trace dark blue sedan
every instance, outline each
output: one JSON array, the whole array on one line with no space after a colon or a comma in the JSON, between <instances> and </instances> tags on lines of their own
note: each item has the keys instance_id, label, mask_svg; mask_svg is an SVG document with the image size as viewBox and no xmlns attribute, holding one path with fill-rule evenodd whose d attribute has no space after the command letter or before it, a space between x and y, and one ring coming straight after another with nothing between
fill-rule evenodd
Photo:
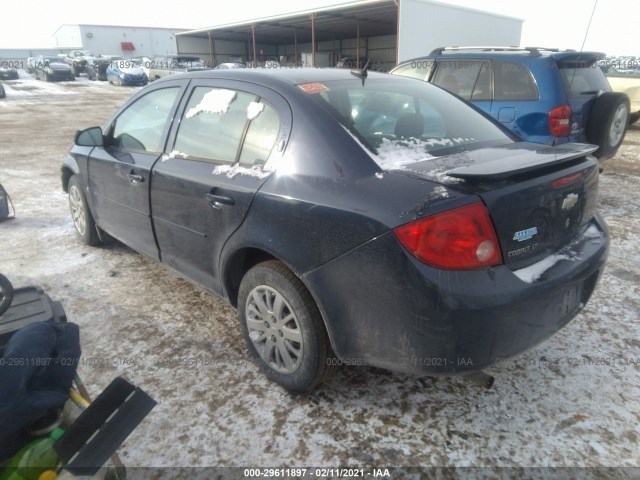
<instances>
[{"instance_id":1,"label":"dark blue sedan","mask_svg":"<svg viewBox=\"0 0 640 480\"><path fill-rule=\"evenodd\" d=\"M592 144L566 144L556 147L523 142L494 120L462 100L430 84L390 75L335 69L238 69L184 74L160 80L132 96L105 125L80 131L61 171L77 235L85 244L99 244L105 232L219 295L236 307L248 349L267 376L289 390L305 392L326 379L336 364L367 365L427 375L481 374L484 368L540 343L575 317L589 300L603 271L609 246L608 228L596 212L599 169Z\"/></svg>"},{"instance_id":2,"label":"dark blue sedan","mask_svg":"<svg viewBox=\"0 0 640 480\"><path fill-rule=\"evenodd\" d=\"M122 86L125 85L147 85L148 81L148 76L139 65L131 61L125 60L117 60L110 62L106 70L106 75L107 79L110 83Z\"/></svg>"}]
</instances>

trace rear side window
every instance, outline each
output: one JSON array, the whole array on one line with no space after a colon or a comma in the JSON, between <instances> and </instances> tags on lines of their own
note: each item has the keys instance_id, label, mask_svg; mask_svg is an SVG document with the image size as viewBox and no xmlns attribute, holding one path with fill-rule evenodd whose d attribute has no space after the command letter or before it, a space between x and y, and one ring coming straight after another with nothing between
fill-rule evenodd
<instances>
[{"instance_id":1,"label":"rear side window","mask_svg":"<svg viewBox=\"0 0 640 480\"><path fill-rule=\"evenodd\" d=\"M239 151L239 147L247 125L249 105L257 99L254 95L233 90L207 87L195 87L187 106L178 131L174 147L174 152L183 156L218 163L235 163Z\"/></svg>"},{"instance_id":2,"label":"rear side window","mask_svg":"<svg viewBox=\"0 0 640 480\"><path fill-rule=\"evenodd\" d=\"M139 99L120 114L114 123L109 146L131 152L152 153L159 153L163 151L165 138L163 134L167 125L169 115L180 89L176 87L171 87L150 92Z\"/></svg>"},{"instance_id":3,"label":"rear side window","mask_svg":"<svg viewBox=\"0 0 640 480\"><path fill-rule=\"evenodd\" d=\"M473 61L461 59L459 60L443 60L438 62L436 72L431 82L459 96L468 100L487 100L491 99L490 85L489 62Z\"/></svg>"},{"instance_id":4,"label":"rear side window","mask_svg":"<svg viewBox=\"0 0 640 480\"><path fill-rule=\"evenodd\" d=\"M494 100L537 100L539 95L532 76L527 68L523 65L518 63L501 61L496 61L494 64Z\"/></svg>"},{"instance_id":5,"label":"rear side window","mask_svg":"<svg viewBox=\"0 0 640 480\"><path fill-rule=\"evenodd\" d=\"M278 115L275 109L267 103L261 101L250 103L248 111L248 118L250 122L243 145L239 161L240 165L249 167L258 166L264 166L268 159L275 143L279 131L280 123Z\"/></svg>"}]
</instances>

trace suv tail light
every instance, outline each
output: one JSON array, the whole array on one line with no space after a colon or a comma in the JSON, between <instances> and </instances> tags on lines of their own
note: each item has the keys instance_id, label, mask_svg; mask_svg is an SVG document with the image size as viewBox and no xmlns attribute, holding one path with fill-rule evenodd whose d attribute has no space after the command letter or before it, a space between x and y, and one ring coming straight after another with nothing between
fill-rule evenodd
<instances>
[{"instance_id":1,"label":"suv tail light","mask_svg":"<svg viewBox=\"0 0 640 480\"><path fill-rule=\"evenodd\" d=\"M417 220L394 229L395 234L400 241L415 257L431 266L443 269L458 270L477 269L501 264L502 260L498 240L491 220L485 206L480 202L476 203Z\"/></svg>"},{"instance_id":2,"label":"suv tail light","mask_svg":"<svg viewBox=\"0 0 640 480\"><path fill-rule=\"evenodd\" d=\"M564 137L569 135L570 131L571 108L567 105L560 105L549 111L549 127L551 135L558 137Z\"/></svg>"}]
</instances>

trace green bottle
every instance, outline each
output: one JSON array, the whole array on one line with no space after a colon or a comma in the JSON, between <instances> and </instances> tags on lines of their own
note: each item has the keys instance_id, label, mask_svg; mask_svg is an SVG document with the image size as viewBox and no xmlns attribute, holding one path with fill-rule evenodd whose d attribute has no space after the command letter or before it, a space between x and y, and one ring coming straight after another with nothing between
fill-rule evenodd
<instances>
[{"instance_id":1,"label":"green bottle","mask_svg":"<svg viewBox=\"0 0 640 480\"><path fill-rule=\"evenodd\" d=\"M39 438L31 442L25 446L15 454L10 463L0 475L0 480L37 480L44 471L51 470L55 470L59 460L58 454L54 451L53 446L57 439L63 435L64 431L60 428L55 428L48 437Z\"/></svg>"}]
</instances>

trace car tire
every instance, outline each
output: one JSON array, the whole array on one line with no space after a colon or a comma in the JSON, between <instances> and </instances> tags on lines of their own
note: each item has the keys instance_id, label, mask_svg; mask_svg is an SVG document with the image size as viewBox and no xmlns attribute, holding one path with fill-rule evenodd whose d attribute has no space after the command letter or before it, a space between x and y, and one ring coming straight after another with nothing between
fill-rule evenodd
<instances>
[{"instance_id":1,"label":"car tire","mask_svg":"<svg viewBox=\"0 0 640 480\"><path fill-rule=\"evenodd\" d=\"M69 179L68 190L69 204L72 219L76 233L83 243L92 246L99 245L101 242L93 216L89 208L78 176L74 175Z\"/></svg>"},{"instance_id":2,"label":"car tire","mask_svg":"<svg viewBox=\"0 0 640 480\"><path fill-rule=\"evenodd\" d=\"M10 307L13 299L13 287L11 283L4 275L0 274L0 316Z\"/></svg>"},{"instance_id":3,"label":"car tire","mask_svg":"<svg viewBox=\"0 0 640 480\"><path fill-rule=\"evenodd\" d=\"M273 260L258 264L247 272L241 282L238 297L238 311L243 334L250 353L265 375L271 380L292 392L304 392L312 389L331 375L335 370L336 363L319 309L307 289L297 277L281 262Z\"/></svg>"},{"instance_id":4,"label":"car tire","mask_svg":"<svg viewBox=\"0 0 640 480\"><path fill-rule=\"evenodd\" d=\"M636 112L629 115L629 125L633 124L639 120L640 118L640 112Z\"/></svg>"},{"instance_id":5,"label":"car tire","mask_svg":"<svg viewBox=\"0 0 640 480\"><path fill-rule=\"evenodd\" d=\"M6 94L3 86L0 82L0 98L5 98L6 96Z\"/></svg>"},{"instance_id":6,"label":"car tire","mask_svg":"<svg viewBox=\"0 0 640 480\"><path fill-rule=\"evenodd\" d=\"M597 157L603 159L609 158L614 156L622 143L629 123L630 102L626 94L615 92L605 92L596 99L591 111L590 118L587 128L587 139L590 143L600 146L594 154Z\"/></svg>"}]
</instances>

